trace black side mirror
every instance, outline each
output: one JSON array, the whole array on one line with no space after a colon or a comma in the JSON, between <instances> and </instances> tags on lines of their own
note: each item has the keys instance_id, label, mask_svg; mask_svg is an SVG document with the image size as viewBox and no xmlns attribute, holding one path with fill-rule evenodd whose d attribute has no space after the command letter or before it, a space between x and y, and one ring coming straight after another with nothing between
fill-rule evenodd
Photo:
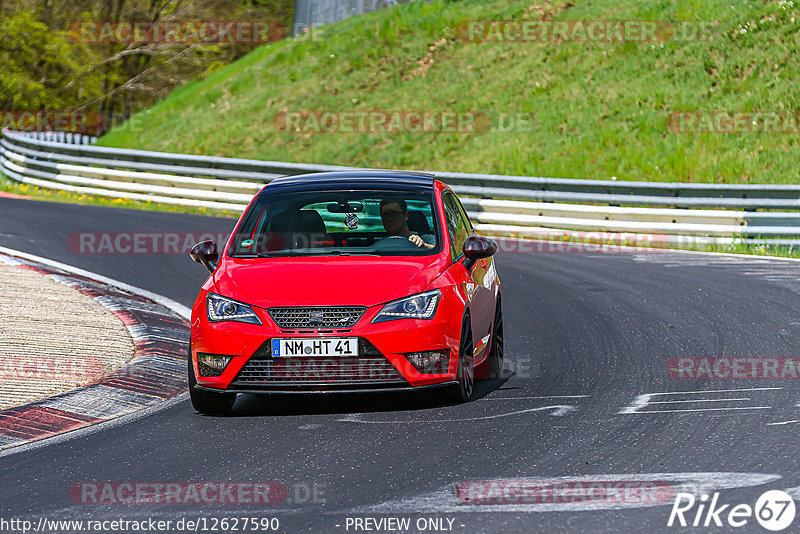
<instances>
[{"instance_id":1,"label":"black side mirror","mask_svg":"<svg viewBox=\"0 0 800 534\"><path fill-rule=\"evenodd\" d=\"M465 256L463 263L466 269L470 270L477 260L493 256L497 250L497 244L492 240L485 237L472 235L468 237L463 246L463 252Z\"/></svg>"},{"instance_id":2,"label":"black side mirror","mask_svg":"<svg viewBox=\"0 0 800 534\"><path fill-rule=\"evenodd\" d=\"M217 266L219 255L216 242L212 240L208 240L195 244L190 251L190 257L196 262L203 264L209 271L213 273Z\"/></svg>"}]
</instances>

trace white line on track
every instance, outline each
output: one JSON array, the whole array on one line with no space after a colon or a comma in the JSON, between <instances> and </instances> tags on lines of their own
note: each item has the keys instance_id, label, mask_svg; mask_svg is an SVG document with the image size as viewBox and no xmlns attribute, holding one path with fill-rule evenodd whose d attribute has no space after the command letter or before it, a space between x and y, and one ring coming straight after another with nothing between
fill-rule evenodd
<instances>
[{"instance_id":1,"label":"white line on track","mask_svg":"<svg viewBox=\"0 0 800 534\"><path fill-rule=\"evenodd\" d=\"M651 401L647 404L669 404L684 403L707 402L713 402L736 401L745 401L752 400L749 398L726 398L722 399L700 399L680 400L658 401Z\"/></svg>"},{"instance_id":2,"label":"white line on track","mask_svg":"<svg viewBox=\"0 0 800 534\"><path fill-rule=\"evenodd\" d=\"M112 429L158 413L180 403L187 402L189 393L185 392L177 396L171 398L151 407L142 409L128 415L121 416L107 421L98 423L72 431L13 447L0 451L0 458L11 455L36 449L42 447L64 442L73 439L95 433Z\"/></svg>"},{"instance_id":3,"label":"white line on track","mask_svg":"<svg viewBox=\"0 0 800 534\"><path fill-rule=\"evenodd\" d=\"M779 387L763 387L761 388L753 388L731 389L709 390L687 391L666 392L654 393L650 393L647 395L675 395L686 394L709 393L734 392L751 391L779 390L783 388Z\"/></svg>"},{"instance_id":4,"label":"white line on track","mask_svg":"<svg viewBox=\"0 0 800 534\"><path fill-rule=\"evenodd\" d=\"M789 488L782 491L784 491L788 494L795 499L800 499L800 486L796 486L798 487Z\"/></svg>"},{"instance_id":5,"label":"white line on track","mask_svg":"<svg viewBox=\"0 0 800 534\"><path fill-rule=\"evenodd\" d=\"M765 409L772 408L768 406L738 407L712 408L692 408L665 410L645 410L648 406L655 405L682 403L694 403L717 402L724 400L736 402L750 399L748 398L724 399L711 399L703 398L653 401L653 397L677 395L688 395L756 391L765 391L780 390L783 388L777 387L770 388L748 388L692 391L661 392L642 394L637 396L630 405L623 408L616 413L621 414L670 413L746 410Z\"/></svg>"},{"instance_id":6,"label":"white line on track","mask_svg":"<svg viewBox=\"0 0 800 534\"><path fill-rule=\"evenodd\" d=\"M118 427L155 414L187 400L188 391L158 404L132 413L86 427L14 447L0 451L0 458L77 438ZM83 276L149 299L169 309L183 318L190 320L191 316L191 310L185 306L166 297L99 274L46 258L16 250L0 246L0 253L19 257L68 272L79 276Z\"/></svg>"},{"instance_id":7,"label":"white line on track","mask_svg":"<svg viewBox=\"0 0 800 534\"><path fill-rule=\"evenodd\" d=\"M771 406L757 406L755 407L736 407L714 408L683 409L677 410L653 410L630 412L631 413L639 414L660 413L673 413L696 412L718 411L741 410L748 410L771 409Z\"/></svg>"},{"instance_id":8,"label":"white line on track","mask_svg":"<svg viewBox=\"0 0 800 534\"><path fill-rule=\"evenodd\" d=\"M548 406L540 407L487 416L481 416L455 419L413 420L396 420L372 421L363 419L363 414L350 414L336 421L367 424L426 424L486 420L512 416L533 412L551 410L555 410L549 415L558 417L563 416L576 409L568 405L552 405Z\"/></svg>"},{"instance_id":9,"label":"white line on track","mask_svg":"<svg viewBox=\"0 0 800 534\"><path fill-rule=\"evenodd\" d=\"M540 399L577 398L583 398L590 397L590 395L556 395L552 396L531 396L509 397L485 397L480 400L509 400L532 399Z\"/></svg>"},{"instance_id":10,"label":"white line on track","mask_svg":"<svg viewBox=\"0 0 800 534\"><path fill-rule=\"evenodd\" d=\"M187 307L175 301L163 296L135 286L86 270L43 257L8 248L0 246L0 253L6 254L19 257L33 261L71 273L79 276L83 276L123 290L130 293L147 298L169 309L178 315L185 319L190 320L191 316L191 310Z\"/></svg>"}]
</instances>

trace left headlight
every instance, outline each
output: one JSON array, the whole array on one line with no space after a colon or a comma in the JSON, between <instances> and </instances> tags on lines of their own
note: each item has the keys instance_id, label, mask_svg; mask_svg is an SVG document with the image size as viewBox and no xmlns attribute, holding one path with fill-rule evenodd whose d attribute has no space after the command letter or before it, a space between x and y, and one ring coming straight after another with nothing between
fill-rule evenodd
<instances>
[{"instance_id":1,"label":"left headlight","mask_svg":"<svg viewBox=\"0 0 800 534\"><path fill-rule=\"evenodd\" d=\"M208 320L212 322L218 322L231 321L258 324L262 323L251 307L243 303L212 293L208 293L207 300L207 310Z\"/></svg>"},{"instance_id":2,"label":"left headlight","mask_svg":"<svg viewBox=\"0 0 800 534\"><path fill-rule=\"evenodd\" d=\"M388 303L383 308L371 322L374 323L399 319L431 319L435 314L441 294L439 290L435 290L411 296Z\"/></svg>"}]
</instances>

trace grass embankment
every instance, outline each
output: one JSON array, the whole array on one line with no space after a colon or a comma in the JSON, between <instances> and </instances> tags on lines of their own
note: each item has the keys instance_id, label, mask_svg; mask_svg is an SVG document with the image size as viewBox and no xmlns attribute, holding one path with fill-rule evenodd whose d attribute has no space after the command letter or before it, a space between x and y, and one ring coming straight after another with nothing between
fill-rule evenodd
<instances>
[{"instance_id":1,"label":"grass embankment","mask_svg":"<svg viewBox=\"0 0 800 534\"><path fill-rule=\"evenodd\" d=\"M226 68L174 91L169 97L102 138L100 145L211 155L361 166L605 179L742 183L797 183L798 133L674 133L669 126L670 113L681 111L794 111L800 78L793 51L799 43L800 13L790 0L763 2L705 0L592 2L481 0L413 3L344 21L312 33L312 38L288 40L264 46ZM490 128L473 133L317 133L307 120L301 133L282 131L281 113L303 111L344 113L377 111L475 112L496 119L499 113L528 115L528 131L499 132ZM536 21L633 20L688 22L688 30L701 28L703 38L675 38L661 42L571 42L548 39L536 42L469 42L463 25L476 20ZM36 197L96 204L203 213L198 209L39 191ZM796 251L770 245L711 246L711 250L752 254L799 255ZM7 181L1 185L6 191L31 193Z\"/></svg>"},{"instance_id":2,"label":"grass embankment","mask_svg":"<svg viewBox=\"0 0 800 534\"><path fill-rule=\"evenodd\" d=\"M390 168L421 169L603 179L742 183L797 183L800 133L783 133L674 133L669 127L670 113L677 111L796 111L800 78L794 52L800 43L800 12L791 1L702 0L589 2L581 0L465 0L449 2L414 2L327 26L319 38L283 41L263 47L204 80L192 82L101 140L101 145L249 158ZM413 111L529 114L531 131L460 133L314 133L313 124L301 123L308 132L280 132L280 112L309 111L323 112ZM712 23L699 37L672 38L663 42L558 42L550 38L536 42L470 42L462 29L469 20L543 20L614 20L683 21Z\"/></svg>"}]
</instances>

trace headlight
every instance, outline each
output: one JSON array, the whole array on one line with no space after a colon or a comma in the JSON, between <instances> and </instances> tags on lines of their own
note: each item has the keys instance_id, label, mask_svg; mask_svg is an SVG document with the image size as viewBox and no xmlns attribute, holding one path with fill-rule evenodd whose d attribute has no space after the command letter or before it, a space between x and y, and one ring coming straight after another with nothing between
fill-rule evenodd
<instances>
[{"instance_id":1,"label":"headlight","mask_svg":"<svg viewBox=\"0 0 800 534\"><path fill-rule=\"evenodd\" d=\"M215 322L231 321L257 324L263 324L250 306L216 294L209 293L207 297L207 307L208 321Z\"/></svg>"},{"instance_id":2,"label":"headlight","mask_svg":"<svg viewBox=\"0 0 800 534\"><path fill-rule=\"evenodd\" d=\"M372 323L408 318L415 319L430 319L434 316L440 297L440 290L435 290L408 297L388 303L383 308L372 321Z\"/></svg>"}]
</instances>

